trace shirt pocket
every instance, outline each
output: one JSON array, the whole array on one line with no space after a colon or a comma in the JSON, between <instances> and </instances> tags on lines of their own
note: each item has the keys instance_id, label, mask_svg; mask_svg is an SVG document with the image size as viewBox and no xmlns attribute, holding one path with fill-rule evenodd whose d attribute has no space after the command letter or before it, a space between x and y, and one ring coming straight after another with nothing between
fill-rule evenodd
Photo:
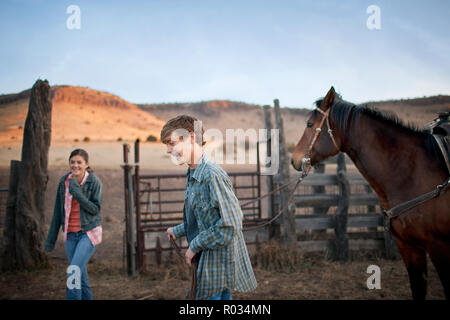
<instances>
[{"instance_id":1,"label":"shirt pocket","mask_svg":"<svg viewBox=\"0 0 450 320\"><path fill-rule=\"evenodd\" d=\"M205 227L207 227L214 223L214 221L216 221L218 217L218 213L216 208L212 205L211 200L208 193L204 192L199 195L198 199L198 203L195 211L198 218Z\"/></svg>"}]
</instances>

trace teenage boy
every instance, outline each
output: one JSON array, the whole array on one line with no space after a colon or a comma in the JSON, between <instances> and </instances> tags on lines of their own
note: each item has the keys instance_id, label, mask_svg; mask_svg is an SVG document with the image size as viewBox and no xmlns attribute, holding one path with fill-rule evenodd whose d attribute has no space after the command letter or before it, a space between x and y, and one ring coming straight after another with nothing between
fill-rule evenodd
<instances>
[{"instance_id":1,"label":"teenage boy","mask_svg":"<svg viewBox=\"0 0 450 320\"><path fill-rule=\"evenodd\" d=\"M230 290L245 292L254 290L257 285L242 232L242 221L243 215L238 200L233 191L232 184L227 174L220 166L209 160L203 150L203 128L199 129L200 122L195 118L184 114L168 121L162 129L161 134L161 140L167 147L167 152L171 155L174 162L179 165L188 164L187 181L184 197L183 223L167 229L167 234L169 241L186 235L189 246L185 254L186 262L189 266L195 254L200 254L197 272L197 286L196 299L232 300Z\"/></svg>"}]
</instances>

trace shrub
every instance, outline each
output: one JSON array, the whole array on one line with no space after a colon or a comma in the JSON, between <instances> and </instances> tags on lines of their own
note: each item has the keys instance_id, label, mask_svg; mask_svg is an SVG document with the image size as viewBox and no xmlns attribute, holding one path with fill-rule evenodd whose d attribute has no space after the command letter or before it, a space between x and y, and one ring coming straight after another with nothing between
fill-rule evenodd
<instances>
[{"instance_id":1,"label":"shrub","mask_svg":"<svg viewBox=\"0 0 450 320\"><path fill-rule=\"evenodd\" d=\"M84 137L83 142L90 142L90 138L88 137Z\"/></svg>"},{"instance_id":2,"label":"shrub","mask_svg":"<svg viewBox=\"0 0 450 320\"><path fill-rule=\"evenodd\" d=\"M256 266L262 269L270 271L283 272L293 272L300 269L304 266L304 260L303 253L296 248L292 248L286 247L277 243L264 243L254 256L252 260Z\"/></svg>"},{"instance_id":3,"label":"shrub","mask_svg":"<svg viewBox=\"0 0 450 320\"><path fill-rule=\"evenodd\" d=\"M147 141L150 142L156 142L157 140L157 139L154 135L150 135L147 137Z\"/></svg>"}]
</instances>

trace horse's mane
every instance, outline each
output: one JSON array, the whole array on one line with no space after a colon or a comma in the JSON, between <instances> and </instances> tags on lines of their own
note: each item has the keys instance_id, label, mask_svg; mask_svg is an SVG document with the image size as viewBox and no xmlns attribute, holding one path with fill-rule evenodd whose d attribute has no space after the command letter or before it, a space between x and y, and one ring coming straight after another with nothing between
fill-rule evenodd
<instances>
[{"instance_id":1,"label":"horse's mane","mask_svg":"<svg viewBox=\"0 0 450 320\"><path fill-rule=\"evenodd\" d=\"M345 101L337 94L330 113L330 120L333 119L333 122L339 127L337 129L341 132L346 132L349 120L351 122L358 121L361 115L365 115L371 118L379 121L389 126L393 126L402 131L414 135L418 135L424 138L426 151L433 155L440 155L440 149L432 135L428 132L421 129L414 123L410 122L406 123L393 112L381 111L367 104L362 105L358 105ZM323 97L315 102L316 107L319 108L322 103ZM315 109L313 113L317 112Z\"/></svg>"},{"instance_id":2,"label":"horse's mane","mask_svg":"<svg viewBox=\"0 0 450 320\"><path fill-rule=\"evenodd\" d=\"M413 133L417 133L421 134L426 133L414 123L410 122L406 123L395 114L395 113L387 111L381 111L367 104L361 105L356 105L341 99L339 96L334 101L330 117L331 115L341 128L341 129L345 129L346 121L349 118L347 113L352 112L351 117L354 120L358 119L361 114L366 115L371 118L378 120L388 125L394 126L401 130L407 131ZM316 107L320 107L323 99L320 99L315 102Z\"/></svg>"}]
</instances>

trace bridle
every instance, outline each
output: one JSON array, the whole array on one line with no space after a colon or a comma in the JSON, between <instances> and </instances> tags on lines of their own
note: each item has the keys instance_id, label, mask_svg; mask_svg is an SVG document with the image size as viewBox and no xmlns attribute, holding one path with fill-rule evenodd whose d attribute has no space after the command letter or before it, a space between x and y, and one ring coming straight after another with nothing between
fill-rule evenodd
<instances>
[{"instance_id":1,"label":"bridle","mask_svg":"<svg viewBox=\"0 0 450 320\"><path fill-rule=\"evenodd\" d=\"M339 151L340 149L337 144L335 138L333 134L333 131L330 126L329 116L331 108L330 108L326 111L324 111L318 107L319 108L316 108L317 111L322 114L322 118L320 124L315 130L316 131L305 155L302 159L301 162L301 171L306 171L311 165L311 151L319 136L322 131L322 128L325 122L326 122L328 129L328 133L336 149Z\"/></svg>"},{"instance_id":2,"label":"bridle","mask_svg":"<svg viewBox=\"0 0 450 320\"><path fill-rule=\"evenodd\" d=\"M302 173L300 177L281 186L269 193L263 196L253 200L247 202L241 205L241 208L246 206L249 204L262 199L289 186L294 182L296 183L294 187L290 192L287 203L285 207L280 209L278 213L268 221L259 225L252 227L244 228L244 231L258 229L271 223L280 217L283 212L288 209L288 205L292 200L295 191L298 186L308 174L311 168L310 161L310 153L322 130L322 128L325 122L326 121L330 137L336 149L340 151L335 139L331 127L330 129L329 115L331 108L329 108L326 112L319 108L315 109L322 114L322 118L319 127L316 128L316 132L311 142L307 152L302 159L301 165L301 169Z\"/></svg>"}]
</instances>

